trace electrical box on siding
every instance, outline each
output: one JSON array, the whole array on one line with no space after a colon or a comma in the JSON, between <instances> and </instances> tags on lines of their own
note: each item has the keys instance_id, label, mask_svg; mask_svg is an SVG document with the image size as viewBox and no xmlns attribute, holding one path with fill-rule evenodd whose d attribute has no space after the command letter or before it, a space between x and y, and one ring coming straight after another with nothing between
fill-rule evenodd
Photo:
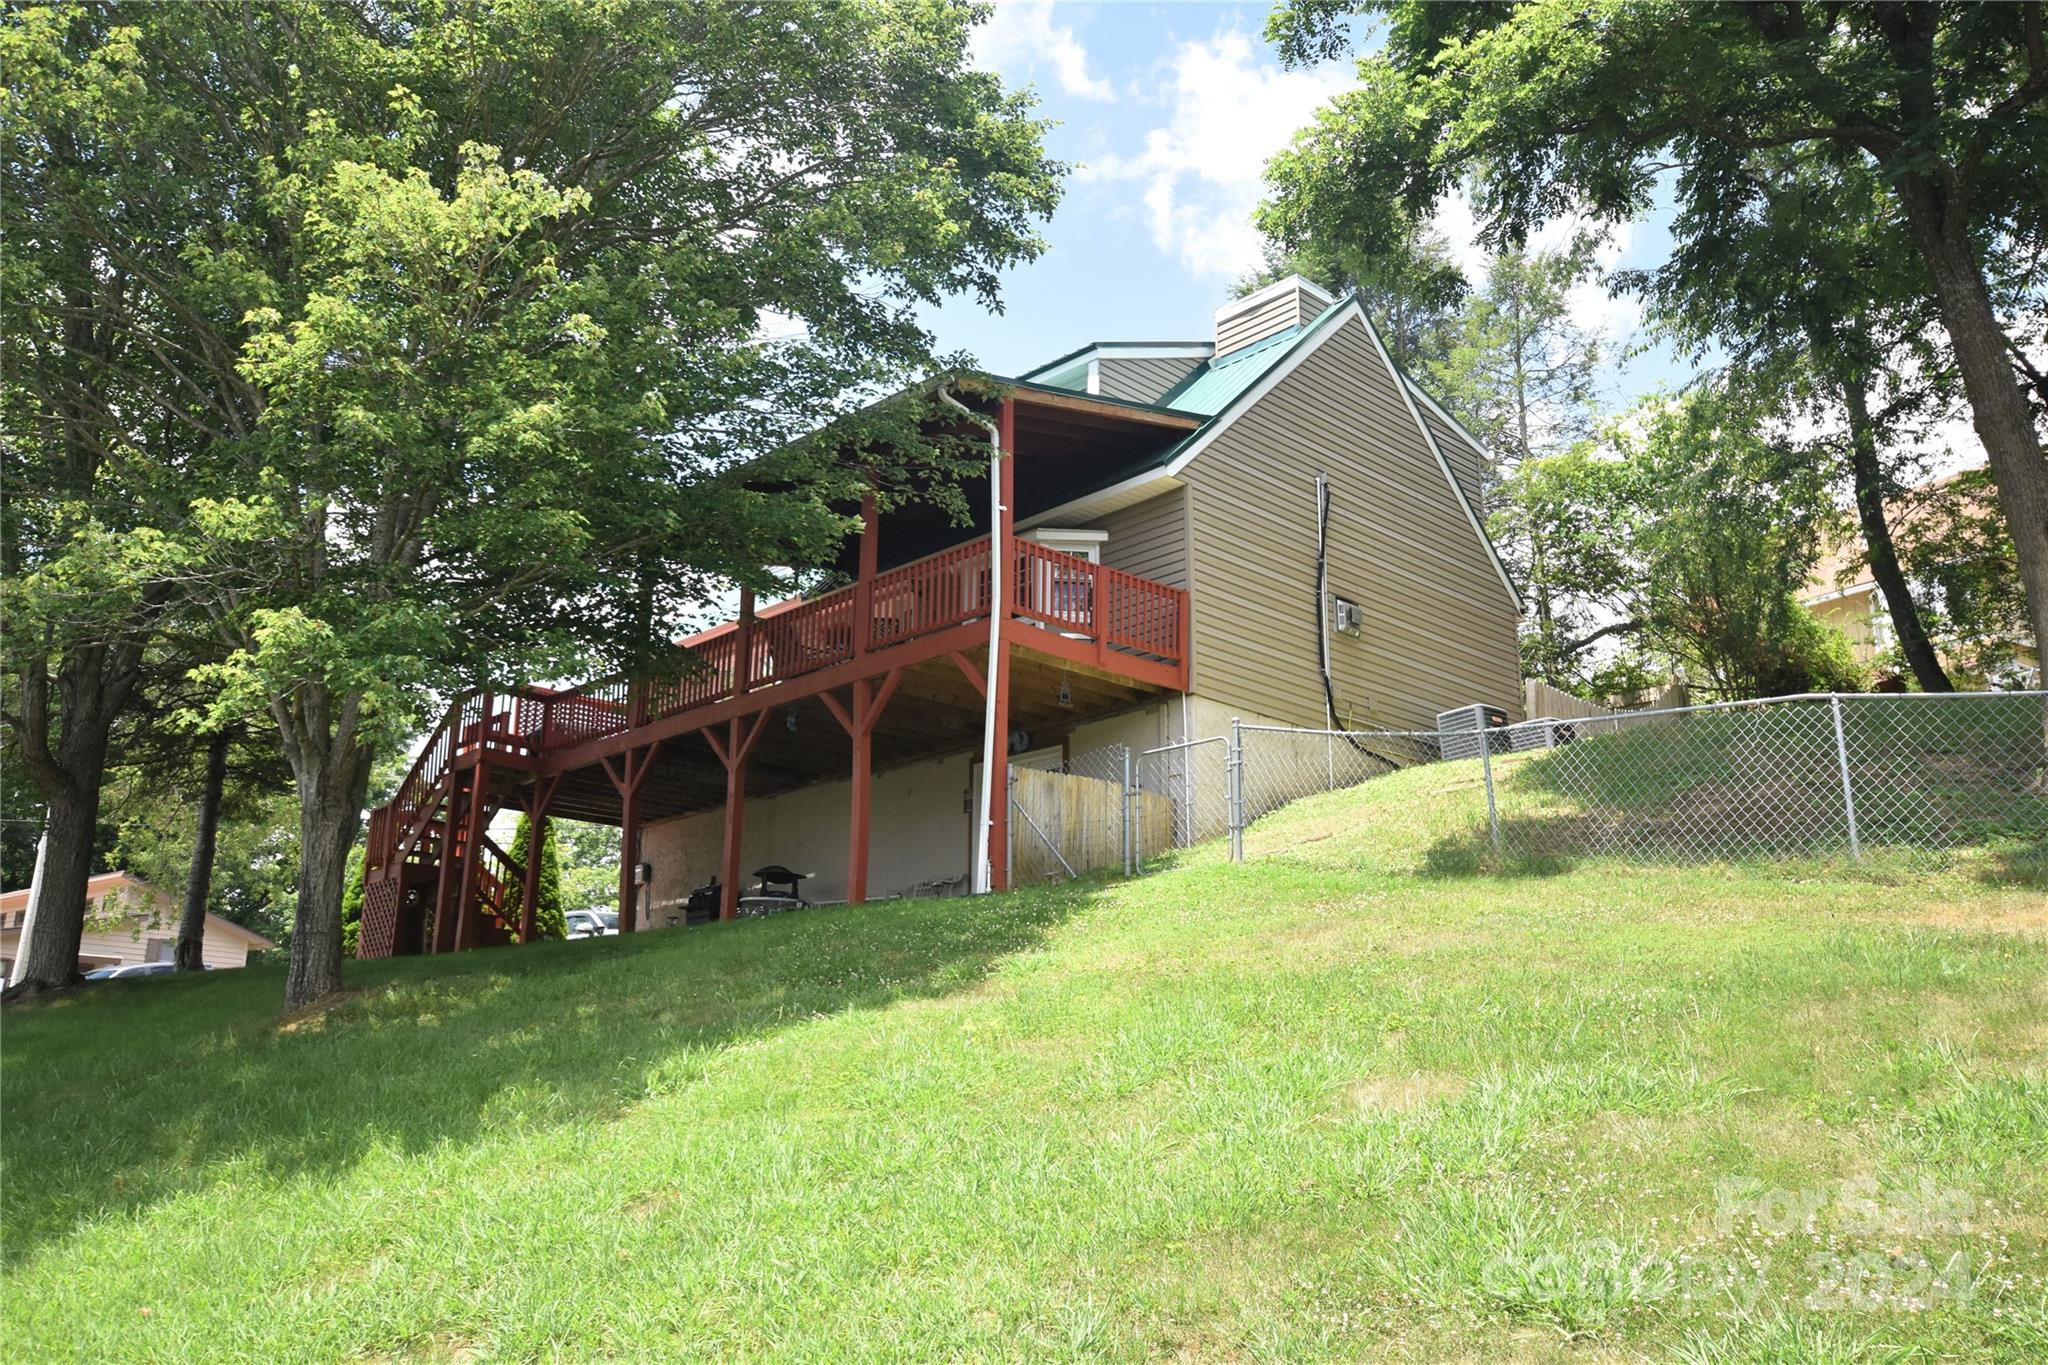
<instances>
[{"instance_id":1,"label":"electrical box on siding","mask_svg":"<svg viewBox=\"0 0 2048 1365\"><path fill-rule=\"evenodd\" d=\"M1332 602L1332 629L1337 633L1355 638L1361 636L1364 623L1362 607L1358 603L1337 595Z\"/></svg>"}]
</instances>

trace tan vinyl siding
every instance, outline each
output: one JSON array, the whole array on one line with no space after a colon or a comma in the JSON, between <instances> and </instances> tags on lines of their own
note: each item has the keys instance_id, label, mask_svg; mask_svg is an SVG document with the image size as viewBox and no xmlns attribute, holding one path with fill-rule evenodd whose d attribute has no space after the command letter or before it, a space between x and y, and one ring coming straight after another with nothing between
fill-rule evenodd
<instances>
[{"instance_id":1,"label":"tan vinyl siding","mask_svg":"<svg viewBox=\"0 0 2048 1365\"><path fill-rule=\"evenodd\" d=\"M1178 588L1186 588L1188 580L1186 545L1185 489L1175 489L1089 523L1085 529L1106 531L1109 537L1101 548L1103 562L1108 566Z\"/></svg>"},{"instance_id":2,"label":"tan vinyl siding","mask_svg":"<svg viewBox=\"0 0 2048 1365\"><path fill-rule=\"evenodd\" d=\"M1101 396L1147 403L1154 403L1204 361L1201 356L1125 359L1106 356L1097 362L1098 378L1097 390Z\"/></svg>"},{"instance_id":3,"label":"tan vinyl siding","mask_svg":"<svg viewBox=\"0 0 2048 1365\"><path fill-rule=\"evenodd\" d=\"M1466 440L1453 425L1441 419L1419 400L1417 405L1473 508L1483 518L1486 513L1483 491L1483 475L1484 459L1480 452Z\"/></svg>"},{"instance_id":4,"label":"tan vinyl siding","mask_svg":"<svg viewBox=\"0 0 2048 1365\"><path fill-rule=\"evenodd\" d=\"M1307 322L1318 316L1326 305L1302 289L1285 290L1242 311L1220 315L1216 323L1216 353L1218 357L1269 336Z\"/></svg>"},{"instance_id":5,"label":"tan vinyl siding","mask_svg":"<svg viewBox=\"0 0 2048 1365\"><path fill-rule=\"evenodd\" d=\"M1353 317L1196 457L1186 470L1192 535L1193 691L1228 706L1304 724L1321 724L1325 713L1317 662L1314 479L1327 471L1332 485L1330 589L1364 607L1363 637L1331 636L1332 666L1343 723L1408 729L1431 726L1439 709L1488 701L1519 715L1521 697L1514 604L1360 322Z\"/></svg>"}]
</instances>

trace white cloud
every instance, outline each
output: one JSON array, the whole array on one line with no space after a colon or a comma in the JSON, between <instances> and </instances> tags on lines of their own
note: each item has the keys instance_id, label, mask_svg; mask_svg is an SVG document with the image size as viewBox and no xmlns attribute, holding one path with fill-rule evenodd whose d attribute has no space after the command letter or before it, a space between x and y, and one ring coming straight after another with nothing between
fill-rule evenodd
<instances>
[{"instance_id":1,"label":"white cloud","mask_svg":"<svg viewBox=\"0 0 2048 1365\"><path fill-rule=\"evenodd\" d=\"M1229 280L1257 267L1263 260L1260 237L1249 218L1261 195L1263 167L1324 102L1353 82L1350 66L1336 62L1308 71L1289 71L1261 59L1247 35L1234 30L1176 46L1161 68L1158 88L1144 93L1167 110L1167 123L1147 131L1143 152L1131 157L1102 157L1080 172L1083 180L1141 182L1144 211L1155 244L1196 276Z\"/></svg>"},{"instance_id":2,"label":"white cloud","mask_svg":"<svg viewBox=\"0 0 2048 1365\"><path fill-rule=\"evenodd\" d=\"M972 59L975 66L1014 78L1027 78L1048 67L1064 93L1080 98L1107 101L1116 98L1111 82L1089 73L1088 54L1072 28L1052 24L1053 3L1025 3L1013 0L997 5L990 18L973 32Z\"/></svg>"}]
</instances>

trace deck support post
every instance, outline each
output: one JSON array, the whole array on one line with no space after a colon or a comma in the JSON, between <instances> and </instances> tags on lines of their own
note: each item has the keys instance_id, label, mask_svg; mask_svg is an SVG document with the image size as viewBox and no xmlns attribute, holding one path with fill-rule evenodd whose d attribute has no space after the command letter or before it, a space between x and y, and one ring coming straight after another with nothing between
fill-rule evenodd
<instances>
[{"instance_id":1,"label":"deck support post","mask_svg":"<svg viewBox=\"0 0 2048 1365\"><path fill-rule=\"evenodd\" d=\"M987 674L995 699L991 713L995 732L989 778L989 808L986 813L989 824L989 889L998 892L1009 890L1009 839L1010 773L1008 759L1010 670L1007 657L1012 647L1005 638L996 656L990 659Z\"/></svg>"},{"instance_id":2,"label":"deck support post","mask_svg":"<svg viewBox=\"0 0 2048 1365\"><path fill-rule=\"evenodd\" d=\"M852 687L852 781L846 897L849 904L863 904L867 897L867 880L870 845L872 761L872 730L867 721L874 687L867 679L855 681Z\"/></svg>"},{"instance_id":3,"label":"deck support post","mask_svg":"<svg viewBox=\"0 0 2048 1365\"><path fill-rule=\"evenodd\" d=\"M724 826L720 868L721 886L720 920L735 920L740 890L746 768L748 759L759 739L773 710L773 706L764 708L748 720L733 716L727 723L727 735L722 743L716 728L708 728L701 732L725 768L727 777Z\"/></svg>"},{"instance_id":4,"label":"deck support post","mask_svg":"<svg viewBox=\"0 0 2048 1365\"><path fill-rule=\"evenodd\" d=\"M490 779L490 764L480 755L471 772L469 806L466 816L466 830L452 939L453 950L460 951L472 946L480 881L481 848L486 829L485 815Z\"/></svg>"},{"instance_id":5,"label":"deck support post","mask_svg":"<svg viewBox=\"0 0 2048 1365\"><path fill-rule=\"evenodd\" d=\"M878 690L870 679L859 679L852 684L850 709L842 706L832 692L819 693L820 699L848 734L852 745L852 769L847 882L847 903L862 904L867 898L867 879L871 839L872 733L901 678L902 669L891 670Z\"/></svg>"},{"instance_id":6,"label":"deck support post","mask_svg":"<svg viewBox=\"0 0 2048 1365\"><path fill-rule=\"evenodd\" d=\"M639 858L639 806L636 782L622 792L620 862L618 886L618 905L619 933L623 936L637 931L638 890L633 881Z\"/></svg>"},{"instance_id":7,"label":"deck support post","mask_svg":"<svg viewBox=\"0 0 2048 1365\"><path fill-rule=\"evenodd\" d=\"M639 790L652 766L663 741L657 740L643 748L630 749L619 755L617 767L609 756L600 760L621 799L621 838L618 892L619 933L623 935L637 930L638 897L633 875L639 860Z\"/></svg>"},{"instance_id":8,"label":"deck support post","mask_svg":"<svg viewBox=\"0 0 2048 1365\"><path fill-rule=\"evenodd\" d=\"M864 655L871 649L873 634L873 586L878 566L878 501L871 489L863 497L861 511L863 526L858 548L858 569L854 586L852 651L856 658Z\"/></svg>"},{"instance_id":9,"label":"deck support post","mask_svg":"<svg viewBox=\"0 0 2048 1365\"><path fill-rule=\"evenodd\" d=\"M433 901L434 913L431 934L425 948L430 954L450 951L458 886L454 854L458 816L461 809L464 775L460 769L447 774L447 789L437 848L437 870Z\"/></svg>"},{"instance_id":10,"label":"deck support post","mask_svg":"<svg viewBox=\"0 0 2048 1365\"><path fill-rule=\"evenodd\" d=\"M754 676L755 600L752 588L742 585L739 591L739 613L736 629L734 677L734 695L743 695L751 689Z\"/></svg>"},{"instance_id":11,"label":"deck support post","mask_svg":"<svg viewBox=\"0 0 2048 1365\"><path fill-rule=\"evenodd\" d=\"M536 780L527 808L529 823L529 835L522 878L520 941L522 945L531 944L538 939L537 904L542 853L547 813L562 777L558 774Z\"/></svg>"}]
</instances>

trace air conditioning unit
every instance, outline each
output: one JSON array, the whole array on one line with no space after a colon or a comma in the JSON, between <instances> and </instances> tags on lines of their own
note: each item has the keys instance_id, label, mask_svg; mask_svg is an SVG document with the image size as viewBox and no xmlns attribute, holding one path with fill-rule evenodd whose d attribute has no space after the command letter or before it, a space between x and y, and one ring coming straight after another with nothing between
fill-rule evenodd
<instances>
[{"instance_id":1,"label":"air conditioning unit","mask_svg":"<svg viewBox=\"0 0 2048 1365\"><path fill-rule=\"evenodd\" d=\"M1542 718L1521 723L1507 728L1508 749L1513 752L1555 748L1572 742L1575 738L1575 727L1572 722L1555 718Z\"/></svg>"},{"instance_id":2,"label":"air conditioning unit","mask_svg":"<svg viewBox=\"0 0 2048 1365\"><path fill-rule=\"evenodd\" d=\"M1480 757L1486 746L1496 753L1505 749L1507 736L1490 733L1507 727L1507 714L1503 708L1486 704L1474 704L1438 713L1437 719L1442 757L1446 760Z\"/></svg>"},{"instance_id":3,"label":"air conditioning unit","mask_svg":"<svg viewBox=\"0 0 2048 1365\"><path fill-rule=\"evenodd\" d=\"M1362 634L1364 621L1362 607L1356 602L1340 597L1334 597L1332 607L1332 627L1337 633L1355 637Z\"/></svg>"}]
</instances>

